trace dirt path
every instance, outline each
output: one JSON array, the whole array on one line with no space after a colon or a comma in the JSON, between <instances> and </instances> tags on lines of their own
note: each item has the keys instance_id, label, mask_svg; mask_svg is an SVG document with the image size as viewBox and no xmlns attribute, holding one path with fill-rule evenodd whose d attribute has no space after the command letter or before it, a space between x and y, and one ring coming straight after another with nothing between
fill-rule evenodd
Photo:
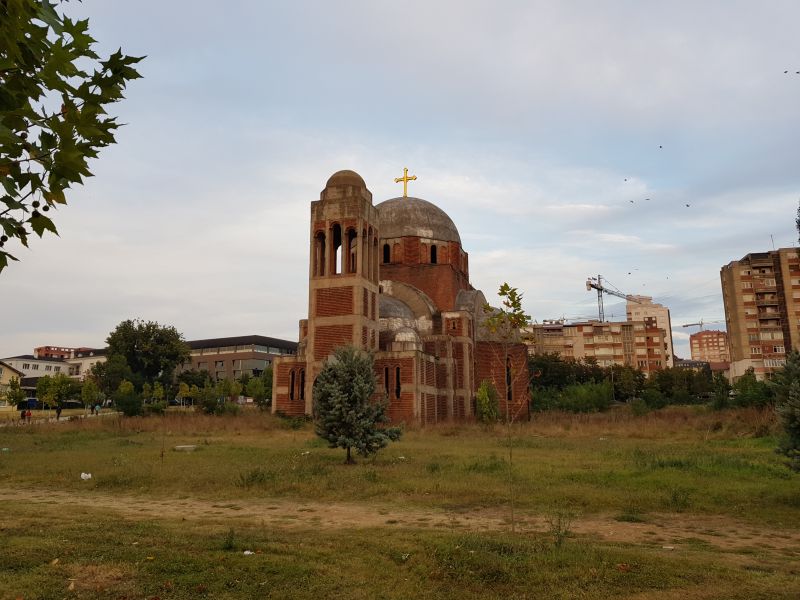
<instances>
[{"instance_id":1,"label":"dirt path","mask_svg":"<svg viewBox=\"0 0 800 600\"><path fill-rule=\"evenodd\" d=\"M76 492L31 488L0 488L0 504L7 506L21 502L28 505L77 504L115 513L126 518L149 520L201 520L208 523L228 523L232 521L266 523L274 527L323 529L385 527L420 528L444 528L462 531L509 531L508 510L501 509L448 512L438 509L404 508L380 504L328 503L283 499L249 499L245 502L213 501L194 499L163 499L117 494L112 495L94 492ZM726 517L673 514L649 514L645 523L618 522L610 515L595 515L575 518L570 525L572 533L610 542L639 544L660 547L666 550L678 550L682 547L711 547L721 550L769 553L778 552L785 557L800 557L800 532L758 527ZM547 516L521 512L517 520L517 531L546 532L549 528Z\"/></svg>"}]
</instances>

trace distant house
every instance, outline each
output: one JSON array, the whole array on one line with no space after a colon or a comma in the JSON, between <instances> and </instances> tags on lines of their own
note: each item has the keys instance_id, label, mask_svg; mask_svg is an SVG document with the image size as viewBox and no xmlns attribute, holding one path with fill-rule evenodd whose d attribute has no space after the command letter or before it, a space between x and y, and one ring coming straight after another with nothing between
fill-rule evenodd
<instances>
[{"instance_id":1,"label":"distant house","mask_svg":"<svg viewBox=\"0 0 800 600\"><path fill-rule=\"evenodd\" d=\"M22 372L3 361L0 361L0 401L4 401L6 393L11 382L14 379L21 381L24 375Z\"/></svg>"}]
</instances>

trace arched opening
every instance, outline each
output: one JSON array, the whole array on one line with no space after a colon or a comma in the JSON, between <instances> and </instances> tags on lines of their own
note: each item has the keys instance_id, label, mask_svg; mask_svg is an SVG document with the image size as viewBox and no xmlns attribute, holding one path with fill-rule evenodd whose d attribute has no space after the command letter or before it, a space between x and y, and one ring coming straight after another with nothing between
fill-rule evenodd
<instances>
[{"instance_id":1,"label":"arched opening","mask_svg":"<svg viewBox=\"0 0 800 600\"><path fill-rule=\"evenodd\" d=\"M386 242L383 246L383 264L389 264L391 260L391 249L389 244Z\"/></svg>"},{"instance_id":2,"label":"arched opening","mask_svg":"<svg viewBox=\"0 0 800 600\"><path fill-rule=\"evenodd\" d=\"M372 266L372 271L370 279L374 281L378 279L379 267L379 252L378 239L374 237L373 241Z\"/></svg>"},{"instance_id":3,"label":"arched opening","mask_svg":"<svg viewBox=\"0 0 800 600\"><path fill-rule=\"evenodd\" d=\"M347 232L348 261L347 270L348 273L355 273L357 268L357 234L355 230L349 229Z\"/></svg>"},{"instance_id":4,"label":"arched opening","mask_svg":"<svg viewBox=\"0 0 800 600\"><path fill-rule=\"evenodd\" d=\"M324 232L320 231L315 235L314 250L314 269L313 274L316 276L325 276L325 259L326 237Z\"/></svg>"},{"instance_id":5,"label":"arched opening","mask_svg":"<svg viewBox=\"0 0 800 600\"><path fill-rule=\"evenodd\" d=\"M341 226L337 223L332 226L332 253L333 263L331 272L334 274L338 274L342 273L342 233Z\"/></svg>"},{"instance_id":6,"label":"arched opening","mask_svg":"<svg viewBox=\"0 0 800 600\"><path fill-rule=\"evenodd\" d=\"M360 272L362 275L365 274L367 266L367 261L368 243L367 230L362 228L362 232L360 240Z\"/></svg>"},{"instance_id":7,"label":"arched opening","mask_svg":"<svg viewBox=\"0 0 800 600\"><path fill-rule=\"evenodd\" d=\"M385 367L384 370L384 381L385 393L387 397L388 398L390 390L389 379L389 367Z\"/></svg>"},{"instance_id":8,"label":"arched opening","mask_svg":"<svg viewBox=\"0 0 800 600\"><path fill-rule=\"evenodd\" d=\"M400 372L400 368L398 365L395 369L395 398L398 399L400 398L401 389Z\"/></svg>"},{"instance_id":9,"label":"arched opening","mask_svg":"<svg viewBox=\"0 0 800 600\"><path fill-rule=\"evenodd\" d=\"M295 371L291 369L290 374L289 397L290 401L293 401L295 398Z\"/></svg>"},{"instance_id":10,"label":"arched opening","mask_svg":"<svg viewBox=\"0 0 800 600\"><path fill-rule=\"evenodd\" d=\"M431 264L437 264L437 246L435 245L431 245L430 250L430 260Z\"/></svg>"},{"instance_id":11,"label":"arched opening","mask_svg":"<svg viewBox=\"0 0 800 600\"><path fill-rule=\"evenodd\" d=\"M299 394L300 400L305 400L305 369L301 369L300 374L299 390Z\"/></svg>"}]
</instances>

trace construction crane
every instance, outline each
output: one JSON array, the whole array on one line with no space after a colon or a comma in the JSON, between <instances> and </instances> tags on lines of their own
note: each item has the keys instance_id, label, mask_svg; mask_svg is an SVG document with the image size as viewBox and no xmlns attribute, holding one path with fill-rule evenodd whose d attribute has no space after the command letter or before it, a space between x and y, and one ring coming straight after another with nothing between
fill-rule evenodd
<instances>
[{"instance_id":1,"label":"construction crane","mask_svg":"<svg viewBox=\"0 0 800 600\"><path fill-rule=\"evenodd\" d=\"M721 324L726 322L723 320L716 320L706 321L701 318L699 322L695 323L691 323L682 325L683 328L698 326L700 331L704 331L704 325L709 324Z\"/></svg>"},{"instance_id":2,"label":"construction crane","mask_svg":"<svg viewBox=\"0 0 800 600\"><path fill-rule=\"evenodd\" d=\"M604 315L603 293L608 294L633 302L640 303L634 296L620 292L614 289L610 289L603 284L603 278L601 274L596 277L591 277L587 278L586 285L587 292L593 289L597 290L598 302L598 307L599 321L604 323L605 313Z\"/></svg>"}]
</instances>

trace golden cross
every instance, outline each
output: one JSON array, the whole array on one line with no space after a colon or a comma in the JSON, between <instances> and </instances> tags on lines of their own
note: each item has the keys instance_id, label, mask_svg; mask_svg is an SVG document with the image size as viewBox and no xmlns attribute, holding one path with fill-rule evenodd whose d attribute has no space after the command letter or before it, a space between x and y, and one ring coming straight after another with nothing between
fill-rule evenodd
<instances>
[{"instance_id":1,"label":"golden cross","mask_svg":"<svg viewBox=\"0 0 800 600\"><path fill-rule=\"evenodd\" d=\"M418 178L414 175L410 177L408 175L408 168L404 168L404 173L403 177L394 179L395 183L403 182L404 186L404 191L403 196L407 198L407 184L409 181L413 181Z\"/></svg>"}]
</instances>

